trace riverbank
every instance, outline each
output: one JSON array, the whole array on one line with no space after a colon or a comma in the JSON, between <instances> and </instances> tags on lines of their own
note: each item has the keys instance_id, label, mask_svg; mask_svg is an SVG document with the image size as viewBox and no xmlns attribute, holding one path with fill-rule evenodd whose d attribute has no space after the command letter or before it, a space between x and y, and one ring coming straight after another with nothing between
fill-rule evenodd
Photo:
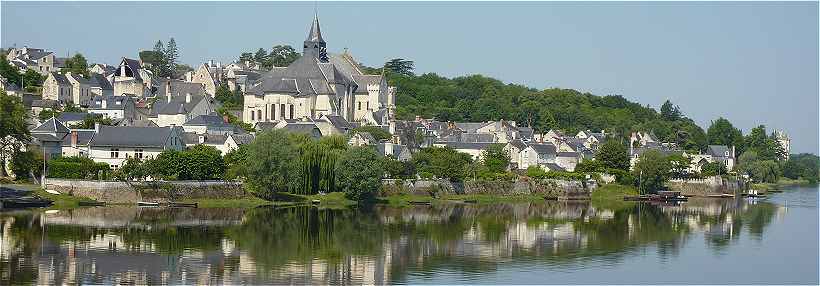
<instances>
[{"instance_id":1,"label":"riverbank","mask_svg":"<svg viewBox=\"0 0 820 286\"><path fill-rule=\"evenodd\" d=\"M778 190L781 189L796 186L814 186L817 184L813 184L807 180L801 179L796 180L785 178L781 178L775 183L756 183L751 185L751 189L762 191Z\"/></svg>"}]
</instances>

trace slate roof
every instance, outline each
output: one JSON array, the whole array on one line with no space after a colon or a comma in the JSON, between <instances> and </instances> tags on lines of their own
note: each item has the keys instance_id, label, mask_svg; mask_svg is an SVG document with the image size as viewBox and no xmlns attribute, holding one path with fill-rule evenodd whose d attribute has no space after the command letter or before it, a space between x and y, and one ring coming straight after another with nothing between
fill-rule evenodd
<instances>
[{"instance_id":1,"label":"slate roof","mask_svg":"<svg viewBox=\"0 0 820 286\"><path fill-rule=\"evenodd\" d=\"M254 139L254 135L250 134L230 134L232 135L228 135L235 141L237 145L243 145L251 143Z\"/></svg>"},{"instance_id":2,"label":"slate roof","mask_svg":"<svg viewBox=\"0 0 820 286\"><path fill-rule=\"evenodd\" d=\"M529 147L531 147L537 152L535 153L543 154L547 154L556 153L557 149L555 145L547 143L542 143L544 144L530 144Z\"/></svg>"},{"instance_id":3,"label":"slate roof","mask_svg":"<svg viewBox=\"0 0 820 286\"><path fill-rule=\"evenodd\" d=\"M127 126L129 127L118 126L114 127L110 126L100 126L99 133L94 137L89 145L93 147L107 146L118 147L149 147L160 148L164 147L172 132L172 128L152 127L139 127Z\"/></svg>"},{"instance_id":4,"label":"slate roof","mask_svg":"<svg viewBox=\"0 0 820 286\"><path fill-rule=\"evenodd\" d=\"M62 123L58 120L53 117L31 130L31 133L68 133L69 129Z\"/></svg>"},{"instance_id":5,"label":"slate roof","mask_svg":"<svg viewBox=\"0 0 820 286\"><path fill-rule=\"evenodd\" d=\"M140 64L138 60L123 57L122 59L125 63L131 70L133 74L133 77L137 79L141 79L140 75L139 70L142 69Z\"/></svg>"},{"instance_id":6,"label":"slate roof","mask_svg":"<svg viewBox=\"0 0 820 286\"><path fill-rule=\"evenodd\" d=\"M145 119L139 120L130 119L126 119L121 121L118 125L119 126L123 126L144 127L158 127L158 125L154 122L150 120Z\"/></svg>"},{"instance_id":7,"label":"slate roof","mask_svg":"<svg viewBox=\"0 0 820 286\"><path fill-rule=\"evenodd\" d=\"M205 141L201 144L217 145L221 145L225 143L228 137L227 135L205 134L200 135L192 132L183 132L181 135L183 141L185 145L193 145L200 144L199 137L202 136Z\"/></svg>"},{"instance_id":8,"label":"slate roof","mask_svg":"<svg viewBox=\"0 0 820 286\"><path fill-rule=\"evenodd\" d=\"M544 163L545 167L550 170L553 171L565 171L565 169L554 163Z\"/></svg>"},{"instance_id":9,"label":"slate roof","mask_svg":"<svg viewBox=\"0 0 820 286\"><path fill-rule=\"evenodd\" d=\"M314 123L310 122L292 122L294 123L289 123L284 126L283 129L290 131L288 132L303 133L308 133L312 135L314 131L314 130L320 133L321 134L320 130L318 128Z\"/></svg>"},{"instance_id":10,"label":"slate roof","mask_svg":"<svg viewBox=\"0 0 820 286\"><path fill-rule=\"evenodd\" d=\"M72 132L77 132L77 146L85 146L89 143L96 133L94 129L85 130L87 129L76 129L71 131L68 135L63 138L63 146L70 146L71 142Z\"/></svg>"},{"instance_id":11,"label":"slate roof","mask_svg":"<svg viewBox=\"0 0 820 286\"><path fill-rule=\"evenodd\" d=\"M350 123L345 119L341 116L337 115L324 115L323 117L335 127L335 128L343 130L351 129Z\"/></svg>"},{"instance_id":12,"label":"slate roof","mask_svg":"<svg viewBox=\"0 0 820 286\"><path fill-rule=\"evenodd\" d=\"M457 149L483 150L487 149L487 148L492 145L497 143L484 142L478 143L456 142L437 142L437 144L443 144L450 148Z\"/></svg>"},{"instance_id":13,"label":"slate roof","mask_svg":"<svg viewBox=\"0 0 820 286\"><path fill-rule=\"evenodd\" d=\"M525 149L528 146L520 139L517 139L510 141L509 144L518 149L521 150Z\"/></svg>"},{"instance_id":14,"label":"slate roof","mask_svg":"<svg viewBox=\"0 0 820 286\"><path fill-rule=\"evenodd\" d=\"M255 125L255 129L259 131L264 131L274 129L277 123L278 122L257 122Z\"/></svg>"},{"instance_id":15,"label":"slate roof","mask_svg":"<svg viewBox=\"0 0 820 286\"><path fill-rule=\"evenodd\" d=\"M104 96L95 96L89 103L88 109L107 110L124 110L129 101L133 101L130 97L126 96L110 96L112 97ZM103 108L103 101L105 101L105 108Z\"/></svg>"},{"instance_id":16,"label":"slate roof","mask_svg":"<svg viewBox=\"0 0 820 286\"><path fill-rule=\"evenodd\" d=\"M59 102L55 100L33 100L31 104L32 107L52 108L55 108L60 106Z\"/></svg>"},{"instance_id":17,"label":"slate roof","mask_svg":"<svg viewBox=\"0 0 820 286\"><path fill-rule=\"evenodd\" d=\"M530 139L532 139L534 134L534 130L532 128L528 127L518 127L519 131L519 134L521 138Z\"/></svg>"},{"instance_id":18,"label":"slate roof","mask_svg":"<svg viewBox=\"0 0 820 286\"><path fill-rule=\"evenodd\" d=\"M90 76L89 83L91 87L98 87L102 89L103 90L113 90L111 83L107 80L105 76L101 74L96 74L92 73Z\"/></svg>"},{"instance_id":19,"label":"slate roof","mask_svg":"<svg viewBox=\"0 0 820 286\"><path fill-rule=\"evenodd\" d=\"M199 126L220 127L230 127L233 126L225 122L222 116L216 115L200 115L193 118L183 125L190 126Z\"/></svg>"},{"instance_id":20,"label":"slate roof","mask_svg":"<svg viewBox=\"0 0 820 286\"><path fill-rule=\"evenodd\" d=\"M189 93L193 96L204 96L207 94L203 85L200 83L187 82L178 80L169 80L165 79L159 81L155 94L157 95L158 101L166 101L167 94L168 84L170 84L172 98L179 98L181 97L184 101L184 97Z\"/></svg>"},{"instance_id":21,"label":"slate roof","mask_svg":"<svg viewBox=\"0 0 820 286\"><path fill-rule=\"evenodd\" d=\"M29 49L27 53L25 54L28 59L33 60L37 60L44 57L49 55L53 53L49 51L45 51L41 49Z\"/></svg>"},{"instance_id":22,"label":"slate roof","mask_svg":"<svg viewBox=\"0 0 820 286\"><path fill-rule=\"evenodd\" d=\"M731 151L729 147L724 145L708 145L707 150L708 154L714 157L725 157L726 152L730 152L729 153L731 157Z\"/></svg>"},{"instance_id":23,"label":"slate roof","mask_svg":"<svg viewBox=\"0 0 820 286\"><path fill-rule=\"evenodd\" d=\"M377 142L377 140L368 132L357 132L356 134L361 137L365 140L369 142Z\"/></svg>"},{"instance_id":24,"label":"slate roof","mask_svg":"<svg viewBox=\"0 0 820 286\"><path fill-rule=\"evenodd\" d=\"M61 122L80 121L84 120L87 116L91 116L92 115L88 113L70 112L63 112L56 118Z\"/></svg>"},{"instance_id":25,"label":"slate roof","mask_svg":"<svg viewBox=\"0 0 820 286\"><path fill-rule=\"evenodd\" d=\"M163 98L156 101L152 107L152 115L162 114L169 115L182 114L186 114L193 110L194 108L204 100L210 100L207 96L191 95L191 102L186 102L185 99L186 96L176 97L172 97L171 102L167 102L167 99Z\"/></svg>"},{"instance_id":26,"label":"slate roof","mask_svg":"<svg viewBox=\"0 0 820 286\"><path fill-rule=\"evenodd\" d=\"M558 157L578 157L579 153L573 152L559 152L555 155Z\"/></svg>"},{"instance_id":27,"label":"slate roof","mask_svg":"<svg viewBox=\"0 0 820 286\"><path fill-rule=\"evenodd\" d=\"M49 74L51 74L58 83L58 84L63 85L70 85L71 83L65 75L56 72L52 72Z\"/></svg>"},{"instance_id":28,"label":"slate roof","mask_svg":"<svg viewBox=\"0 0 820 286\"><path fill-rule=\"evenodd\" d=\"M50 134L40 133L36 133L31 134L31 136L38 141L45 142L49 141L52 142L59 142L63 139L62 138L58 138Z\"/></svg>"}]
</instances>

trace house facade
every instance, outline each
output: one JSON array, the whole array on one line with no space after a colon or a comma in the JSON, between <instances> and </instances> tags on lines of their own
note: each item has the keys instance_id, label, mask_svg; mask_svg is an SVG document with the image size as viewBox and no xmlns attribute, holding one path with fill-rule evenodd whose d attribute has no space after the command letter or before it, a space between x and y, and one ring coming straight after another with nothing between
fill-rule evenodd
<instances>
[{"instance_id":1,"label":"house facade","mask_svg":"<svg viewBox=\"0 0 820 286\"><path fill-rule=\"evenodd\" d=\"M96 135L88 142L89 157L96 162L108 163L111 168L116 169L122 166L127 158L133 157L142 159L153 158L166 150L182 150L184 147L184 143L180 136L181 132L181 128L161 127L142 127L100 126Z\"/></svg>"}]
</instances>

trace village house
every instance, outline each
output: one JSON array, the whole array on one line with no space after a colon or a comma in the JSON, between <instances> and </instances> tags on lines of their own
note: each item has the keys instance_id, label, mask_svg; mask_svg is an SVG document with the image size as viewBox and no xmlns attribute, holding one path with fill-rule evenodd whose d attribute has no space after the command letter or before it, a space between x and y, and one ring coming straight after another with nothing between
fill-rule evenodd
<instances>
[{"instance_id":1,"label":"village house","mask_svg":"<svg viewBox=\"0 0 820 286\"><path fill-rule=\"evenodd\" d=\"M526 169L532 166L537 166L547 170L564 170L555 164L557 154L555 145L548 143L533 143L526 146L520 153L518 168L521 169Z\"/></svg>"},{"instance_id":2,"label":"village house","mask_svg":"<svg viewBox=\"0 0 820 286\"><path fill-rule=\"evenodd\" d=\"M123 57L117 69L110 75L111 79L109 80L113 88L113 94L133 94L139 98L143 98L152 96L152 87L154 87L152 80L152 76L149 71L143 69L139 61L137 60Z\"/></svg>"},{"instance_id":3,"label":"village house","mask_svg":"<svg viewBox=\"0 0 820 286\"><path fill-rule=\"evenodd\" d=\"M236 127L226 122L222 116L216 115L200 115L184 123L182 126L185 132L190 132L196 134L211 134L228 135L233 133L236 131Z\"/></svg>"},{"instance_id":4,"label":"village house","mask_svg":"<svg viewBox=\"0 0 820 286\"><path fill-rule=\"evenodd\" d=\"M315 18L303 47L303 55L287 67L276 67L266 73L254 84L246 89L243 110L243 121L254 124L259 122L289 120L305 118L316 119L323 115L339 115L351 123L364 117L367 113L385 109L391 114L394 107L394 89L387 86L386 80L381 75L364 75L348 52L340 55L326 53L326 43L322 37L318 18Z\"/></svg>"},{"instance_id":5,"label":"village house","mask_svg":"<svg viewBox=\"0 0 820 286\"><path fill-rule=\"evenodd\" d=\"M65 137L69 134L70 130L62 123L57 120L56 118L52 117L30 131L32 138L32 144L39 146L43 152L46 160L56 158L62 156L62 143Z\"/></svg>"},{"instance_id":6,"label":"village house","mask_svg":"<svg viewBox=\"0 0 820 286\"><path fill-rule=\"evenodd\" d=\"M402 162L409 162L412 158L412 154L410 150L407 146L391 143L393 142L379 142L376 146L377 151L384 156L391 156L395 159Z\"/></svg>"},{"instance_id":7,"label":"village house","mask_svg":"<svg viewBox=\"0 0 820 286\"><path fill-rule=\"evenodd\" d=\"M196 70L186 73L185 77L187 82L197 83L202 84L206 93L211 96L214 96L218 87L222 81L223 74L222 76L223 69L219 63L214 64L212 60L207 63L200 65Z\"/></svg>"},{"instance_id":8,"label":"village house","mask_svg":"<svg viewBox=\"0 0 820 286\"><path fill-rule=\"evenodd\" d=\"M88 157L89 151L89 143L96 133L96 129L71 129L68 134L63 140L61 149L62 151L62 156L67 157Z\"/></svg>"},{"instance_id":9,"label":"village house","mask_svg":"<svg viewBox=\"0 0 820 286\"><path fill-rule=\"evenodd\" d=\"M71 83L65 75L56 72L52 72L47 74L47 76L43 83L42 96L43 100L50 100L57 101L61 103L73 103L71 94L72 92L72 87Z\"/></svg>"},{"instance_id":10,"label":"village house","mask_svg":"<svg viewBox=\"0 0 820 286\"><path fill-rule=\"evenodd\" d=\"M314 122L310 121L281 120L272 127L275 129L284 129L290 132L297 133L303 133L308 135L313 138L319 138L323 136L323 135L320 129Z\"/></svg>"},{"instance_id":11,"label":"village house","mask_svg":"<svg viewBox=\"0 0 820 286\"><path fill-rule=\"evenodd\" d=\"M68 72L65 75L65 76L71 84L71 103L75 105L82 106L87 106L90 99L92 95L90 90L91 86L90 81L81 75Z\"/></svg>"},{"instance_id":12,"label":"village house","mask_svg":"<svg viewBox=\"0 0 820 286\"><path fill-rule=\"evenodd\" d=\"M92 96L102 96L107 97L114 96L114 92L113 87L106 77L104 75L100 74L91 73L88 81L89 83L89 90Z\"/></svg>"},{"instance_id":13,"label":"village house","mask_svg":"<svg viewBox=\"0 0 820 286\"><path fill-rule=\"evenodd\" d=\"M55 118L59 121L65 125L69 126L78 124L83 123L86 117L93 115L85 112L62 112Z\"/></svg>"},{"instance_id":14,"label":"village house","mask_svg":"<svg viewBox=\"0 0 820 286\"><path fill-rule=\"evenodd\" d=\"M98 63L96 64L91 65L88 69L90 73L102 75L103 77L107 77L112 74L116 71L117 67L112 66L107 64Z\"/></svg>"},{"instance_id":15,"label":"village house","mask_svg":"<svg viewBox=\"0 0 820 286\"><path fill-rule=\"evenodd\" d=\"M226 83L231 91L234 91L238 89L243 92L245 92L248 86L256 82L262 75L261 71L255 70L248 70L232 69L228 69L226 73L225 78Z\"/></svg>"},{"instance_id":16,"label":"village house","mask_svg":"<svg viewBox=\"0 0 820 286\"><path fill-rule=\"evenodd\" d=\"M511 169L519 169L521 165L521 152L527 148L527 144L520 139L510 140L504 147L504 150L509 154L510 158Z\"/></svg>"},{"instance_id":17,"label":"village house","mask_svg":"<svg viewBox=\"0 0 820 286\"><path fill-rule=\"evenodd\" d=\"M323 115L316 120L314 122L324 136L337 135L345 135L353 128L352 124L339 115Z\"/></svg>"},{"instance_id":18,"label":"village house","mask_svg":"<svg viewBox=\"0 0 820 286\"><path fill-rule=\"evenodd\" d=\"M479 161L483 159L483 152L493 144L497 143L483 142L476 143L454 142L436 142L433 146L440 147L448 147L453 149L456 151L468 154L475 160Z\"/></svg>"},{"instance_id":19,"label":"village house","mask_svg":"<svg viewBox=\"0 0 820 286\"><path fill-rule=\"evenodd\" d=\"M59 58L52 52L34 48L22 47L24 48L13 48L9 49L6 58L9 62L12 62L19 67L21 72L25 72L26 69L31 69L45 75L52 72L58 72L65 64L66 58Z\"/></svg>"},{"instance_id":20,"label":"village house","mask_svg":"<svg viewBox=\"0 0 820 286\"><path fill-rule=\"evenodd\" d=\"M44 110L58 110L61 106L59 102L55 100L43 99L45 100L33 100L31 103L31 107L32 115L37 116Z\"/></svg>"},{"instance_id":21,"label":"village house","mask_svg":"<svg viewBox=\"0 0 820 286\"><path fill-rule=\"evenodd\" d=\"M372 146L377 144L378 142L370 133L366 132L357 132L352 135L348 141L348 145L356 147L368 146Z\"/></svg>"},{"instance_id":22,"label":"village house","mask_svg":"<svg viewBox=\"0 0 820 286\"><path fill-rule=\"evenodd\" d=\"M111 168L116 169L123 165L126 159L132 157L142 159L154 158L163 151L168 150L183 150L184 144L180 136L181 132L181 128L166 127L137 127L103 126L97 126L97 133L88 144L89 153L89 157L96 162L108 163Z\"/></svg>"},{"instance_id":23,"label":"village house","mask_svg":"<svg viewBox=\"0 0 820 286\"><path fill-rule=\"evenodd\" d=\"M90 102L87 109L89 113L102 115L103 117L117 120L126 119L134 119L136 114L134 101L130 96L124 95L119 96L113 96L109 97L103 96L95 96Z\"/></svg>"},{"instance_id":24,"label":"village house","mask_svg":"<svg viewBox=\"0 0 820 286\"><path fill-rule=\"evenodd\" d=\"M185 123L194 118L201 115L208 115L214 113L216 108L211 97L207 95L202 85L198 83L193 83L174 80L166 80L158 90L156 100L151 107L151 113L148 118L153 121L160 127L171 126L181 126Z\"/></svg>"},{"instance_id":25,"label":"village house","mask_svg":"<svg viewBox=\"0 0 820 286\"><path fill-rule=\"evenodd\" d=\"M184 132L181 136L186 148L191 148L197 145L211 146L220 151L221 155L225 155L245 144L249 144L254 138L254 136L250 134L198 134L191 132Z\"/></svg>"}]
</instances>

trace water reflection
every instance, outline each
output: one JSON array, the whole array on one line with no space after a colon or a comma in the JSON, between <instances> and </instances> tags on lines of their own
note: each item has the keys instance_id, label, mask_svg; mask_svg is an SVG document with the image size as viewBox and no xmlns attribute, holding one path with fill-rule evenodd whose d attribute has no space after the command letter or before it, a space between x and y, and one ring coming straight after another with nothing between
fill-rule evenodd
<instances>
[{"instance_id":1,"label":"water reflection","mask_svg":"<svg viewBox=\"0 0 820 286\"><path fill-rule=\"evenodd\" d=\"M76 209L50 214L35 212L0 213L2 236L0 243L0 284L111 284L115 283L132 284L237 284L288 283L377 284L396 283L448 273L462 277L453 283L470 281L481 282L481 276L495 271L502 265L516 264L523 271L562 271L619 264L632 257L644 255L649 248L661 259L678 256L686 244L702 245L719 255L744 235L761 241L765 229L785 213L786 208L779 204L755 201L702 199L676 205L626 204L613 209L593 206L587 203L496 204L492 205L449 204L395 208L380 206L369 209L319 209L312 207L263 208L244 211L236 209L176 209L111 207ZM696 234L702 234L704 242L690 241Z\"/></svg>"}]
</instances>

